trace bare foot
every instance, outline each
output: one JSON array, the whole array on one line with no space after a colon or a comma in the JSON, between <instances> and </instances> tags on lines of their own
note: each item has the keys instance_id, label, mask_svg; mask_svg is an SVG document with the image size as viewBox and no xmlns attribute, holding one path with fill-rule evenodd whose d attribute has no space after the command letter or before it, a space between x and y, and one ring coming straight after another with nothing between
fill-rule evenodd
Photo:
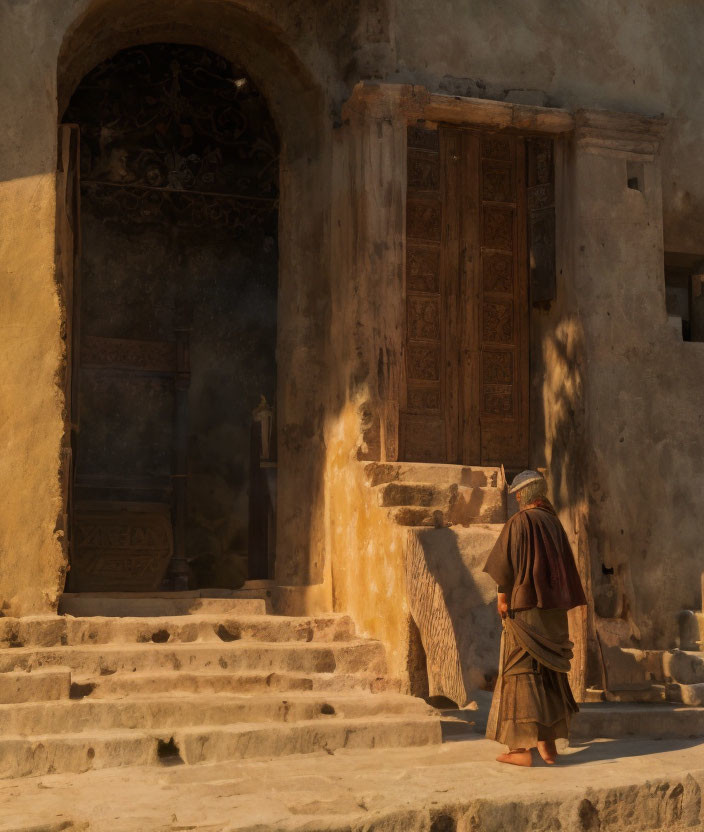
<instances>
[{"instance_id":1,"label":"bare foot","mask_svg":"<svg viewBox=\"0 0 704 832\"><path fill-rule=\"evenodd\" d=\"M554 765L558 755L555 742L556 741L553 740L549 741L542 741L538 742L538 750L540 755L547 765Z\"/></svg>"},{"instance_id":2,"label":"bare foot","mask_svg":"<svg viewBox=\"0 0 704 832\"><path fill-rule=\"evenodd\" d=\"M530 749L516 749L500 755L496 759L498 762L525 767L532 767L532 755Z\"/></svg>"}]
</instances>

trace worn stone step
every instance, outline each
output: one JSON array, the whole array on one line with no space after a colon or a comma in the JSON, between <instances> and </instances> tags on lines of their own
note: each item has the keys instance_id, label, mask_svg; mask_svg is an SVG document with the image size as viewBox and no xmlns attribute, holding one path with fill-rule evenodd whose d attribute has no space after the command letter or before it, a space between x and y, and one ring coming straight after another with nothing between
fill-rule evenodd
<instances>
[{"instance_id":1,"label":"worn stone step","mask_svg":"<svg viewBox=\"0 0 704 832\"><path fill-rule=\"evenodd\" d=\"M443 525L467 525L473 523L495 523L504 522L506 518L506 502L503 490L492 487L467 487L454 484L441 486L422 483L392 482L377 487L377 498L380 506L389 508L408 507L423 509L409 513L395 512L395 517L415 517L433 518L432 522L417 523L413 525L435 525L436 512L442 512Z\"/></svg>"},{"instance_id":2,"label":"worn stone step","mask_svg":"<svg viewBox=\"0 0 704 832\"><path fill-rule=\"evenodd\" d=\"M673 650L662 653L662 662L664 681L685 685L692 685L704 683L704 652L692 651Z\"/></svg>"},{"instance_id":3,"label":"worn stone step","mask_svg":"<svg viewBox=\"0 0 704 832\"><path fill-rule=\"evenodd\" d=\"M397 481L386 483L377 487L377 497L380 507L412 506L433 507L443 508L448 506L457 492L457 485L435 485L423 483L415 483Z\"/></svg>"},{"instance_id":4,"label":"worn stone step","mask_svg":"<svg viewBox=\"0 0 704 832\"><path fill-rule=\"evenodd\" d=\"M196 593L160 593L146 595L141 593L83 593L71 594L63 594L59 604L59 613L80 617L94 616L109 617L150 617L191 615L195 613L229 615L248 615L265 614L267 610L267 601L263 598L239 597L202 597Z\"/></svg>"},{"instance_id":5,"label":"worn stone step","mask_svg":"<svg viewBox=\"0 0 704 832\"><path fill-rule=\"evenodd\" d=\"M483 467L430 463L384 462L371 462L365 464L365 475L369 484L375 486L398 481L442 486L453 484L472 487L495 487L502 486L500 469L492 467Z\"/></svg>"},{"instance_id":6,"label":"worn stone step","mask_svg":"<svg viewBox=\"0 0 704 832\"><path fill-rule=\"evenodd\" d=\"M665 685L667 700L674 703L680 703L689 706L704 706L704 683L686 684L673 683Z\"/></svg>"},{"instance_id":7,"label":"worn stone step","mask_svg":"<svg viewBox=\"0 0 704 832\"><path fill-rule=\"evenodd\" d=\"M355 638L354 624L350 616L335 614L299 618L267 615L229 615L193 614L186 616L120 618L56 616L44 616L0 619L0 647L14 647L125 643L231 642L237 640L276 641L340 641Z\"/></svg>"},{"instance_id":8,"label":"worn stone step","mask_svg":"<svg viewBox=\"0 0 704 832\"><path fill-rule=\"evenodd\" d=\"M163 672L148 672L122 673L98 677L74 676L70 694L75 698L88 697L92 699L151 694L167 695L221 693L257 693L271 691L287 692L292 691L343 692L354 690L378 692L400 692L401 681L372 673L343 673L339 672L311 673L257 671L237 672L209 672L167 671Z\"/></svg>"},{"instance_id":9,"label":"worn stone step","mask_svg":"<svg viewBox=\"0 0 704 832\"><path fill-rule=\"evenodd\" d=\"M71 672L69 668L59 668L36 670L32 672L10 672L0 673L0 705L18 702L42 702L69 698L71 683Z\"/></svg>"},{"instance_id":10,"label":"worn stone step","mask_svg":"<svg viewBox=\"0 0 704 832\"><path fill-rule=\"evenodd\" d=\"M45 775L49 773L83 772L87 770L120 766L156 765L168 762L198 763L310 753L324 749L330 752L343 748L404 747L437 744L441 739L439 718L428 716L403 715L347 719L334 717L291 723L250 723L234 725L207 725L170 731L145 731L141 730L97 731L90 734L35 735L31 737L7 736L0 738L0 777L5 778Z\"/></svg>"},{"instance_id":11,"label":"worn stone step","mask_svg":"<svg viewBox=\"0 0 704 832\"><path fill-rule=\"evenodd\" d=\"M223 694L159 696L133 696L122 699L101 699L63 700L51 702L0 705L0 736L18 735L91 733L98 731L125 729L149 730L156 729L170 730L201 725L221 725L239 723L284 722L308 721L319 718L355 718L406 714L431 715L432 711L422 699L398 694L376 694L368 693L326 694L301 692L275 693Z\"/></svg>"},{"instance_id":12,"label":"worn stone step","mask_svg":"<svg viewBox=\"0 0 704 832\"><path fill-rule=\"evenodd\" d=\"M478 524L503 524L507 518L505 495L499 488L466 488L451 486L447 489L450 494L444 503L435 502L423 506L420 497L416 503L397 505L389 509L389 515L393 522L401 526L433 527L466 526ZM393 483L389 502L401 498L400 492L404 489Z\"/></svg>"},{"instance_id":13,"label":"worn stone step","mask_svg":"<svg viewBox=\"0 0 704 832\"><path fill-rule=\"evenodd\" d=\"M585 741L600 738L618 739L639 737L655 739L704 737L704 708L688 707L666 704L587 703L580 706L580 711L573 719L571 729L571 739L575 741Z\"/></svg>"},{"instance_id":14,"label":"worn stone step","mask_svg":"<svg viewBox=\"0 0 704 832\"><path fill-rule=\"evenodd\" d=\"M384 674L386 667L384 646L379 642L364 639L342 642L305 642L273 643L238 641L216 644L166 644L106 645L48 648L12 648L0 650L0 673L67 665L77 675L104 675L119 672L174 670L200 671L204 670L233 672L238 670L271 671L328 672L338 671L344 673L362 672Z\"/></svg>"}]
</instances>

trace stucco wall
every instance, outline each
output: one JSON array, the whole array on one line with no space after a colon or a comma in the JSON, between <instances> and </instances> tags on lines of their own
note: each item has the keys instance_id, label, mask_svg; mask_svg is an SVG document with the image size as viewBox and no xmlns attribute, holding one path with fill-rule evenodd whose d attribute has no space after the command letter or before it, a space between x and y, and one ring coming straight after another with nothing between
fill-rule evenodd
<instances>
[{"instance_id":1,"label":"stucco wall","mask_svg":"<svg viewBox=\"0 0 704 832\"><path fill-rule=\"evenodd\" d=\"M704 6L695 0L674 3L655 0L598 0L558 3L553 0L508 0L499 4L490 0L446 0L440 4L411 0L398 6L395 24L396 71L388 79L423 84L433 91L571 109L591 107L653 115L663 114L673 122L663 149L663 182L666 250L702 252L701 226L704 215L704 169L700 162L699 138L704 130L704 103L699 94L700 34L704 26Z\"/></svg>"}]
</instances>

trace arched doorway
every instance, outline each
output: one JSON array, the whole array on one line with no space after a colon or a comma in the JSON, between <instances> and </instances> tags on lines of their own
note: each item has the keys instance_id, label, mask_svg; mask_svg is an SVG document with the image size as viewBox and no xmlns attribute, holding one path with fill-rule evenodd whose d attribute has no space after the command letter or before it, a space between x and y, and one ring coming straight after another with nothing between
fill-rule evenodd
<instances>
[{"instance_id":1,"label":"arched doorway","mask_svg":"<svg viewBox=\"0 0 704 832\"><path fill-rule=\"evenodd\" d=\"M265 101L245 71L201 46L154 43L122 50L89 72L75 90L62 121L80 135L80 154L75 153L80 192L81 269L73 293L71 549L71 591L153 590L162 588L237 587L247 578L269 575L273 553L275 443L269 444L276 385L278 138Z\"/></svg>"}]
</instances>

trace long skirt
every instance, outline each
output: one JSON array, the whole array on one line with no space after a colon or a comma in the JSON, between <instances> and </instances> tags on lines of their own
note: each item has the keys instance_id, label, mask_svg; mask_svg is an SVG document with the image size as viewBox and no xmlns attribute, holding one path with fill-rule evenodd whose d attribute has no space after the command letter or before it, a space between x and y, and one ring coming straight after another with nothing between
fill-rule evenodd
<instances>
[{"instance_id":1,"label":"long skirt","mask_svg":"<svg viewBox=\"0 0 704 832\"><path fill-rule=\"evenodd\" d=\"M569 639L567 611L534 609L515 612L511 618L505 619L501 647L502 653L499 677L494 694L486 736L514 749L535 747L538 742L569 737L570 719L579 709L571 691L567 677L570 665L573 644Z\"/></svg>"}]
</instances>

